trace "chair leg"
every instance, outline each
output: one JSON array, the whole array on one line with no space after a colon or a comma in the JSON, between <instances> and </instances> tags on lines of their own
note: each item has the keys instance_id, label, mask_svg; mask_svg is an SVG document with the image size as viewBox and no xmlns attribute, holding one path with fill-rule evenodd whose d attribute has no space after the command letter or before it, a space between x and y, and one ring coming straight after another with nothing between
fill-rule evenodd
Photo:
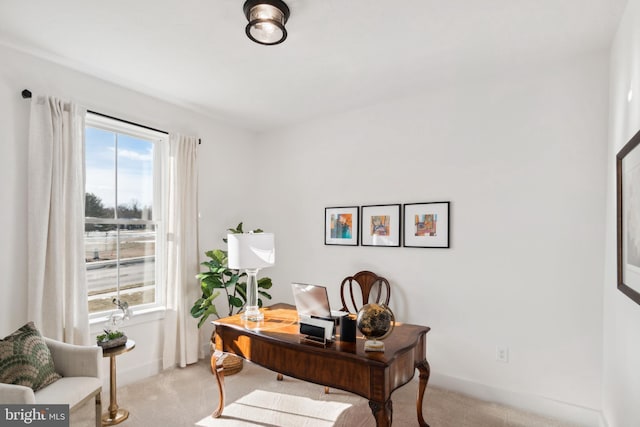
<instances>
[{"instance_id":1,"label":"chair leg","mask_svg":"<svg viewBox=\"0 0 640 427\"><path fill-rule=\"evenodd\" d=\"M277 373L277 381L283 381L283 375L281 373Z\"/></svg>"},{"instance_id":2,"label":"chair leg","mask_svg":"<svg viewBox=\"0 0 640 427\"><path fill-rule=\"evenodd\" d=\"M329 394L329 387L325 386L324 388L324 392L325 394Z\"/></svg>"},{"instance_id":3,"label":"chair leg","mask_svg":"<svg viewBox=\"0 0 640 427\"><path fill-rule=\"evenodd\" d=\"M96 427L100 427L102 426L102 422L101 418L102 414L101 397L101 392L98 392L98 393L95 398L95 407L96 417L95 424L96 422Z\"/></svg>"}]
</instances>

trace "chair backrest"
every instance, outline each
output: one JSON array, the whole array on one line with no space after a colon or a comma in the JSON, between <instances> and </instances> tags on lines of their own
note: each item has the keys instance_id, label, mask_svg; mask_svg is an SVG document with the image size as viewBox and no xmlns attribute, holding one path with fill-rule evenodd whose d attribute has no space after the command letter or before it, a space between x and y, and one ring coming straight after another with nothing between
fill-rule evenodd
<instances>
[{"instance_id":1,"label":"chair backrest","mask_svg":"<svg viewBox=\"0 0 640 427\"><path fill-rule=\"evenodd\" d=\"M343 306L341 310L353 313L357 312L364 304L371 303L375 303L388 305L390 298L390 285L387 279L369 271L360 271L354 275L347 277L342 281L340 289L341 301ZM356 297L359 293L361 297L361 301ZM359 292L357 292L357 287L359 287ZM356 287L356 292L353 291Z\"/></svg>"}]
</instances>

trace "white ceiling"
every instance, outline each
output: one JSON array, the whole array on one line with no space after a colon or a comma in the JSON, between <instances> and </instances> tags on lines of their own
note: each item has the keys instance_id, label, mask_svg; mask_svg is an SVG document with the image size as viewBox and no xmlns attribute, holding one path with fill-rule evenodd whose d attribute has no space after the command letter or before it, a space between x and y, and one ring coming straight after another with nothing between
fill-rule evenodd
<instances>
[{"instance_id":1,"label":"white ceiling","mask_svg":"<svg viewBox=\"0 0 640 427\"><path fill-rule=\"evenodd\" d=\"M287 25L289 38L279 46L262 46L251 42L244 33L246 22L242 9L243 0L109 0L0 0L0 43L44 57L126 87L164 99L249 129L264 130L354 108L431 87L446 79L470 78L477 74L583 52L609 47L627 0L286 0L292 14Z\"/></svg>"}]
</instances>

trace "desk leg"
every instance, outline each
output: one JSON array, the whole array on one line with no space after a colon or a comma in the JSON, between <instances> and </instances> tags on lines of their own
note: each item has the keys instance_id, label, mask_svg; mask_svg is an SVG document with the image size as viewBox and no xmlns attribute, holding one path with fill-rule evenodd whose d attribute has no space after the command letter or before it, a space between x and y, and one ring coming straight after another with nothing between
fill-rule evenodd
<instances>
[{"instance_id":1,"label":"desk leg","mask_svg":"<svg viewBox=\"0 0 640 427\"><path fill-rule=\"evenodd\" d=\"M390 427L392 424L392 402L390 398L386 403L382 404L379 402L369 400L369 405L376 421L376 427Z\"/></svg>"},{"instance_id":2,"label":"desk leg","mask_svg":"<svg viewBox=\"0 0 640 427\"><path fill-rule=\"evenodd\" d=\"M211 357L211 370L213 374L215 374L219 389L219 401L218 408L212 413L212 417L217 418L221 416L225 405L225 397L224 374L224 368L222 362L218 363L218 358L216 355L217 352L214 352Z\"/></svg>"},{"instance_id":3,"label":"desk leg","mask_svg":"<svg viewBox=\"0 0 640 427\"><path fill-rule=\"evenodd\" d=\"M116 383L116 355L112 354L110 356L110 403L107 414L103 415L102 420L102 426L110 426L118 424L127 419L130 413L125 409L120 409L117 404Z\"/></svg>"},{"instance_id":4,"label":"desk leg","mask_svg":"<svg viewBox=\"0 0 640 427\"><path fill-rule=\"evenodd\" d=\"M423 399L424 395L427 385L430 374L430 367L427 361L425 360L417 366L419 373L419 388L417 398L417 414L419 425L422 427L429 427L425 421L423 417L422 407L423 403Z\"/></svg>"}]
</instances>

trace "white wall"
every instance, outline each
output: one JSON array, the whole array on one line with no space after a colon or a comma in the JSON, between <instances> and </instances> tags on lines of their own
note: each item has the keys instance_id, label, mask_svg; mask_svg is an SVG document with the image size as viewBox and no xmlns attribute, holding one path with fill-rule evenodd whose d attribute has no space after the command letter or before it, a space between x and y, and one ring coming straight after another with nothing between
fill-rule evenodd
<instances>
[{"instance_id":1,"label":"white wall","mask_svg":"<svg viewBox=\"0 0 640 427\"><path fill-rule=\"evenodd\" d=\"M640 376L638 366L640 359L640 306L616 289L616 230L615 155L640 128L640 0L629 0L627 7L612 47L610 69L610 114L607 192L607 213L606 256L604 290L604 343L603 410L608 426L613 427L640 426Z\"/></svg>"},{"instance_id":2,"label":"white wall","mask_svg":"<svg viewBox=\"0 0 640 427\"><path fill-rule=\"evenodd\" d=\"M22 99L20 93L25 87L36 93L52 95L73 100L92 110L164 130L199 136L203 141L199 148L200 172L199 176L201 247L207 248L214 244L225 229L246 211L245 195L249 180L239 170L239 158L251 158L252 134L232 128L215 120L148 96L120 87L41 59L0 46L0 139L0 179L3 185L0 195L2 234L0 241L0 269L2 276L0 283L0 336L4 336L26 322L26 272L29 267L29 258L26 247L27 139L30 101ZM136 316L126 329L128 335L136 341L137 345L134 351L118 358L119 383L123 384L158 372L161 366L163 331L162 316L157 313L144 316ZM102 328L102 323L91 327L94 337ZM105 358L105 373L109 373Z\"/></svg>"},{"instance_id":3,"label":"white wall","mask_svg":"<svg viewBox=\"0 0 640 427\"><path fill-rule=\"evenodd\" d=\"M275 279L274 299L291 301L289 282L300 281L327 284L332 290L333 303L338 304L338 287L342 277L367 268L387 277L393 285L391 305L399 320L432 326L427 340L433 383L597 426L600 401L602 350L602 290L605 199L607 100L607 52L600 52L528 69L508 70L490 80L469 79L451 87L437 87L409 98L398 99L264 135L261 205L269 208L261 222L277 234L277 266L263 273ZM324 207L451 200L451 249L433 249L323 246ZM495 362L497 345L509 346L509 364Z\"/></svg>"}]
</instances>

